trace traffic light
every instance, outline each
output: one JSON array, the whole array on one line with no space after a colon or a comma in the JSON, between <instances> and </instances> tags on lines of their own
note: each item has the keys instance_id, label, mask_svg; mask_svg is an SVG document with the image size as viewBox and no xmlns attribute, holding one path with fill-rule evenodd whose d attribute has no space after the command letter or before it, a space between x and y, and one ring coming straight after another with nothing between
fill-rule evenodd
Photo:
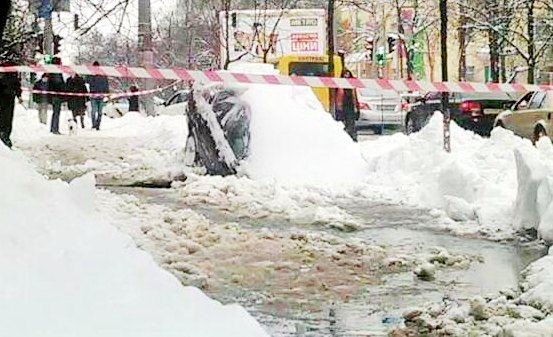
<instances>
[{"instance_id":1,"label":"traffic light","mask_svg":"<svg viewBox=\"0 0 553 337\"><path fill-rule=\"evenodd\" d=\"M54 46L53 51L54 55L56 55L60 53L61 40L62 42L63 38L58 35L54 35L53 40Z\"/></svg>"},{"instance_id":2,"label":"traffic light","mask_svg":"<svg viewBox=\"0 0 553 337\"><path fill-rule=\"evenodd\" d=\"M398 41L395 37L391 36L388 36L387 40L388 44L388 53L392 53L396 51L397 47L397 43Z\"/></svg>"},{"instance_id":3,"label":"traffic light","mask_svg":"<svg viewBox=\"0 0 553 337\"><path fill-rule=\"evenodd\" d=\"M53 64L53 56L51 55L44 55L44 59L43 59L45 64Z\"/></svg>"},{"instance_id":4,"label":"traffic light","mask_svg":"<svg viewBox=\"0 0 553 337\"><path fill-rule=\"evenodd\" d=\"M386 58L385 47L379 47L377 51L376 57L378 66L382 67L385 66L386 60Z\"/></svg>"},{"instance_id":5,"label":"traffic light","mask_svg":"<svg viewBox=\"0 0 553 337\"><path fill-rule=\"evenodd\" d=\"M365 44L367 59L371 62L373 61L374 53L374 39L371 37L366 39L366 44Z\"/></svg>"},{"instance_id":6,"label":"traffic light","mask_svg":"<svg viewBox=\"0 0 553 337\"><path fill-rule=\"evenodd\" d=\"M235 12L234 11L231 15L231 26L234 28L238 27L237 26L237 13Z\"/></svg>"}]
</instances>

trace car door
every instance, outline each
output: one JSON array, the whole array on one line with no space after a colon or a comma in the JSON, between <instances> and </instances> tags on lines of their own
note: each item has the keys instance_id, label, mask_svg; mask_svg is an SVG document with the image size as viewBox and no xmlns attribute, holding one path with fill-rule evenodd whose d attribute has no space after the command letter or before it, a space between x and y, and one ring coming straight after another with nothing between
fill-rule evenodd
<instances>
[{"instance_id":1,"label":"car door","mask_svg":"<svg viewBox=\"0 0 553 337\"><path fill-rule=\"evenodd\" d=\"M537 91L533 96L528 105L527 109L519 114L519 126L521 136L529 139L533 139L534 137L535 128L538 122L548 119L546 115L541 108L545 100L547 93L544 91Z\"/></svg>"}]
</instances>

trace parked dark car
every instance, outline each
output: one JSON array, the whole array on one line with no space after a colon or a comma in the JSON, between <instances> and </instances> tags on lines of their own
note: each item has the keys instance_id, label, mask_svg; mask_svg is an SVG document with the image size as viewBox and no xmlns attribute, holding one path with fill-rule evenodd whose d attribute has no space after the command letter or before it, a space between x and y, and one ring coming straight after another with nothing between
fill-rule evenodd
<instances>
[{"instance_id":1,"label":"parked dark car","mask_svg":"<svg viewBox=\"0 0 553 337\"><path fill-rule=\"evenodd\" d=\"M489 136L494 126L495 120L498 114L505 110L510 108L517 100L518 94L504 93L454 93L450 95L449 102L449 108L452 120L465 129L470 130L482 136ZM434 112L441 110L441 93L428 93L411 105L405 119L405 129L407 134L420 131L428 122Z\"/></svg>"}]
</instances>

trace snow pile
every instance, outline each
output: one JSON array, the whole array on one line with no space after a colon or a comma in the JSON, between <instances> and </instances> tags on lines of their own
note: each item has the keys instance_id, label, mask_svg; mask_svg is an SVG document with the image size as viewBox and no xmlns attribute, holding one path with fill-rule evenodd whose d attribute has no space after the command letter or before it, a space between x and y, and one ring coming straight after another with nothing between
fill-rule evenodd
<instances>
[{"instance_id":1,"label":"snow pile","mask_svg":"<svg viewBox=\"0 0 553 337\"><path fill-rule=\"evenodd\" d=\"M524 281L522 285L523 290L525 291L521 298L527 303L534 306L542 308L547 311L553 313L553 250L550 249L549 255L531 264L524 272Z\"/></svg>"},{"instance_id":2,"label":"snow pile","mask_svg":"<svg viewBox=\"0 0 553 337\"><path fill-rule=\"evenodd\" d=\"M160 269L148 255L138 250L131 240L100 219L94 208L94 178L87 176L69 185L60 181L47 181L33 170L21 155L0 147L0 161L2 168L0 183L3 192L0 198L0 271L2 283L0 294L0 335L5 336L232 336L266 336L259 325L239 306L224 306L208 298L196 288L183 288L175 278Z\"/></svg>"},{"instance_id":3,"label":"snow pile","mask_svg":"<svg viewBox=\"0 0 553 337\"><path fill-rule=\"evenodd\" d=\"M420 132L409 136L399 134L362 143L363 153L370 165L371 171L365 181L372 188L359 192L368 197L374 197L374 191L379 191L390 199L405 202L424 207L443 209L450 218L460 221L474 220L483 226L477 230L493 232L498 229L508 230L512 222L513 210L517 187L516 161L514 154L515 149L524 152L536 152L530 141L514 136L511 132L501 129L494 130L490 139L484 139L453 124L451 130L453 151L450 155L443 151L442 116L438 112L431 120L428 126Z\"/></svg>"},{"instance_id":4,"label":"snow pile","mask_svg":"<svg viewBox=\"0 0 553 337\"><path fill-rule=\"evenodd\" d=\"M516 228L521 230L536 229L540 237L549 242L553 242L553 172L553 147L550 139L544 138L537 143L538 151L534 152L529 152L516 151L516 155L518 171L518 191L515 212L514 224Z\"/></svg>"},{"instance_id":5,"label":"snow pile","mask_svg":"<svg viewBox=\"0 0 553 337\"><path fill-rule=\"evenodd\" d=\"M361 221L334 205L332 192L323 188L291 186L274 183L266 183L254 181L244 177L208 177L189 175L185 182L172 184L177 188L182 199L187 205L194 206L210 205L231 214L237 218L246 217L253 219L265 219L270 218L283 219L304 225L321 225L342 230L350 230L357 229L362 226Z\"/></svg>"},{"instance_id":6,"label":"snow pile","mask_svg":"<svg viewBox=\"0 0 553 337\"><path fill-rule=\"evenodd\" d=\"M276 181L287 184L303 184L334 185L359 182L366 173L367 167L357 146L343 130L343 124L334 121L324 109L310 88L300 87L254 85L241 96L251 107L252 112L251 127L251 143L250 156L244 164L244 171L254 180Z\"/></svg>"},{"instance_id":7,"label":"snow pile","mask_svg":"<svg viewBox=\"0 0 553 337\"><path fill-rule=\"evenodd\" d=\"M121 118L116 119L104 118L101 131L79 129L77 136L54 136L49 133L49 126L39 124L36 110L26 110L19 108L16 112L13 137L16 148L20 148L31 156L40 164L42 171L50 176L67 180L89 173L94 173L101 184L153 184L157 182L170 181L186 172L184 150L188 133L185 116L173 116L145 117L136 113L130 113ZM62 133L66 132L67 118L71 112L63 111L60 128ZM87 118L86 123L90 124Z\"/></svg>"}]
</instances>

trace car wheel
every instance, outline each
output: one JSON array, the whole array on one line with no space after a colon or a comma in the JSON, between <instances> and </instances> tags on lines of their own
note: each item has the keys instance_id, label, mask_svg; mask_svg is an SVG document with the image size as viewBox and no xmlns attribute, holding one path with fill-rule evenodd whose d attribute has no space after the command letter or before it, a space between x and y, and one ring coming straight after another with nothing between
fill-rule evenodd
<instances>
[{"instance_id":1,"label":"car wheel","mask_svg":"<svg viewBox=\"0 0 553 337\"><path fill-rule=\"evenodd\" d=\"M533 142L536 143L543 137L547 137L547 132L543 126L539 125L535 127L534 136Z\"/></svg>"},{"instance_id":2,"label":"car wheel","mask_svg":"<svg viewBox=\"0 0 553 337\"><path fill-rule=\"evenodd\" d=\"M417 131L414 119L409 115L408 117L407 115L406 128L406 134L409 135L413 133L417 132Z\"/></svg>"}]
</instances>

